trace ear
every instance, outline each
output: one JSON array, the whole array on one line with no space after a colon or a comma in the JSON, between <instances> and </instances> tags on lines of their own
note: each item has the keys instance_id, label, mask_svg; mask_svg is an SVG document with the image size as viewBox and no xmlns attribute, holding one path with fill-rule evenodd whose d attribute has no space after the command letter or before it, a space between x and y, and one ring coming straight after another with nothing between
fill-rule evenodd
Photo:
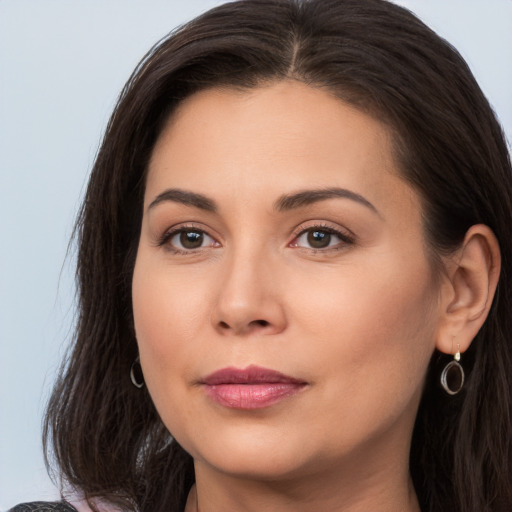
<instances>
[{"instance_id":1,"label":"ear","mask_svg":"<svg viewBox=\"0 0 512 512\"><path fill-rule=\"evenodd\" d=\"M441 290L441 317L437 334L436 347L439 351L449 354L455 354L458 349L462 352L466 351L486 319L492 303L499 277L501 265L501 256L498 242L492 230L487 225L479 224L471 227L466 234L464 241L460 249L445 262L447 271Z\"/></svg>"}]
</instances>

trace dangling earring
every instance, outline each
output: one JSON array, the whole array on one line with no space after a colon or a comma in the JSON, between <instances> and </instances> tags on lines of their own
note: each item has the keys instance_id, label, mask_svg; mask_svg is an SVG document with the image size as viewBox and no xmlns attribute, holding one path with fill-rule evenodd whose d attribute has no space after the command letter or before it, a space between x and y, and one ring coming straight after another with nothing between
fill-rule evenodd
<instances>
[{"instance_id":1,"label":"dangling earring","mask_svg":"<svg viewBox=\"0 0 512 512\"><path fill-rule=\"evenodd\" d=\"M138 388L142 388L145 384L144 380L139 356L137 357L131 366L130 373L130 378L133 385Z\"/></svg>"},{"instance_id":2,"label":"dangling earring","mask_svg":"<svg viewBox=\"0 0 512 512\"><path fill-rule=\"evenodd\" d=\"M464 384L464 379L465 377L463 369L459 362L461 357L460 352L460 346L458 343L457 347L457 351L454 356L454 360L449 362L444 368L441 374L441 384L444 390L450 395L455 395L460 392Z\"/></svg>"}]
</instances>

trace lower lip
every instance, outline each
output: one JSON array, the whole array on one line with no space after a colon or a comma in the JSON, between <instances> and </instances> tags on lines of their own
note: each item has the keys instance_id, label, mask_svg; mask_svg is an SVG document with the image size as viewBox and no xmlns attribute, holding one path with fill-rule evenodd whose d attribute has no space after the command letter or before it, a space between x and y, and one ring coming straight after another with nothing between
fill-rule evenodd
<instances>
[{"instance_id":1,"label":"lower lip","mask_svg":"<svg viewBox=\"0 0 512 512\"><path fill-rule=\"evenodd\" d=\"M230 408L247 410L265 408L280 402L298 393L303 389L305 385L297 383L278 383L233 384L205 385L205 391L209 398L219 404Z\"/></svg>"}]
</instances>

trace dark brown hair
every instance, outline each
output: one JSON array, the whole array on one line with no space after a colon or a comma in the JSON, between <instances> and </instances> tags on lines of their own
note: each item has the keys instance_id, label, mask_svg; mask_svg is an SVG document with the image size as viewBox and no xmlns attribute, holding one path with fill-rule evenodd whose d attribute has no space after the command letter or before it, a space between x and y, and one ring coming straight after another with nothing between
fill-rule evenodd
<instances>
[{"instance_id":1,"label":"dark brown hair","mask_svg":"<svg viewBox=\"0 0 512 512\"><path fill-rule=\"evenodd\" d=\"M436 361L443 356L434 353L413 435L410 468L423 512L510 512L512 508L512 436L511 401L512 379L512 175L510 159L502 131L489 104L460 55L407 10L383 0L243 0L216 7L181 28L156 45L141 62L125 86L107 128L92 174L77 224L79 312L75 341L50 400L45 425L45 446L56 461L65 484L82 490L87 498L100 496L127 509L149 512L181 511L194 477L192 458L169 436L145 390L139 391L130 383L129 372L137 352L132 320L131 281L141 223L145 176L149 157L164 123L181 100L202 89L223 86L250 88L265 82L289 79L324 88L347 102L387 123L393 132L401 174L422 197L426 237L433 254L446 254L458 247L469 227L480 222L489 225L499 240L502 256L502 273L488 319L462 360L467 376L464 391L452 398L439 391Z\"/></svg>"}]
</instances>

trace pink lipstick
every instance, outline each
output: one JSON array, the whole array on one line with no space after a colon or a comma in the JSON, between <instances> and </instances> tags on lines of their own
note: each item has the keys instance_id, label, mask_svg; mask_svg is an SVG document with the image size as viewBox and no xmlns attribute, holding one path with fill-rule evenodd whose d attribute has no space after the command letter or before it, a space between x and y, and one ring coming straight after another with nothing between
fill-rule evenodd
<instances>
[{"instance_id":1,"label":"pink lipstick","mask_svg":"<svg viewBox=\"0 0 512 512\"><path fill-rule=\"evenodd\" d=\"M215 372L200 381L203 386L208 397L218 404L231 408L240 409L259 409L275 404L301 391L308 383L275 371L251 365L245 369L225 368Z\"/></svg>"}]
</instances>

